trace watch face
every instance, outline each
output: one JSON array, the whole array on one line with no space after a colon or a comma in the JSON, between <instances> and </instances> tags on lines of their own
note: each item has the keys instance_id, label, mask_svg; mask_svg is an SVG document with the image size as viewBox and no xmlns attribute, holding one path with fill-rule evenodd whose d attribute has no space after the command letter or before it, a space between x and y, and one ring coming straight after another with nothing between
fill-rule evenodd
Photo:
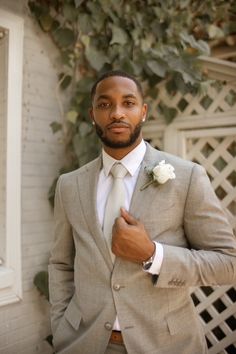
<instances>
[{"instance_id":1,"label":"watch face","mask_svg":"<svg viewBox=\"0 0 236 354\"><path fill-rule=\"evenodd\" d=\"M151 267L152 263L151 261L148 261L143 264L143 269L146 270L147 270Z\"/></svg>"}]
</instances>

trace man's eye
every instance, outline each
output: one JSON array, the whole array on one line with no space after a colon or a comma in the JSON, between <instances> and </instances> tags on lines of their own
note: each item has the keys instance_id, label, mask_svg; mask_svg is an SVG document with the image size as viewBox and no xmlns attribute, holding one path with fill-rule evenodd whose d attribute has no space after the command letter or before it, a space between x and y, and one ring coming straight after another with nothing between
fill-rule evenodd
<instances>
[{"instance_id":1,"label":"man's eye","mask_svg":"<svg viewBox=\"0 0 236 354\"><path fill-rule=\"evenodd\" d=\"M125 101L125 105L129 107L131 107L135 105L136 104L132 101Z\"/></svg>"},{"instance_id":2,"label":"man's eye","mask_svg":"<svg viewBox=\"0 0 236 354\"><path fill-rule=\"evenodd\" d=\"M97 107L100 108L107 108L111 105L107 102L102 102L98 104Z\"/></svg>"}]
</instances>

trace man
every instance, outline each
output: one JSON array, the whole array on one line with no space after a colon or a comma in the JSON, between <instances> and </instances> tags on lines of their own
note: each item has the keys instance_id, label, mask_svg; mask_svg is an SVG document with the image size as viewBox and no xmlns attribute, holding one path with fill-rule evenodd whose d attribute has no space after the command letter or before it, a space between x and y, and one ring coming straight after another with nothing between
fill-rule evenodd
<instances>
[{"instance_id":1,"label":"man","mask_svg":"<svg viewBox=\"0 0 236 354\"><path fill-rule=\"evenodd\" d=\"M154 149L142 140L141 126L147 115L147 106L144 102L141 86L131 75L118 71L111 71L99 78L92 89L92 100L91 117L103 145L102 155L92 162L73 172L62 176L58 182L55 201L55 240L51 253L49 269L52 328L56 352L63 354L112 354L117 353L140 354L203 354L207 352L204 336L189 293L190 287L229 284L236 281L236 243L230 227L202 167L196 164ZM116 169L122 170L123 176L114 174Z\"/></svg>"}]
</instances>

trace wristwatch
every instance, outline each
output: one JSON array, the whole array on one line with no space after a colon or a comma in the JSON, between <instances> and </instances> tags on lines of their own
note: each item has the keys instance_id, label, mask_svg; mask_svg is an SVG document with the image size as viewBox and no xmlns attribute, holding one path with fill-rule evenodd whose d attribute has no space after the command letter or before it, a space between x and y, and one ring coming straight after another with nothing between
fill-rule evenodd
<instances>
[{"instance_id":1,"label":"wristwatch","mask_svg":"<svg viewBox=\"0 0 236 354\"><path fill-rule=\"evenodd\" d=\"M153 263L156 251L156 246L154 242L155 248L153 255L147 260L142 262L142 266L143 270L147 272L151 267Z\"/></svg>"}]
</instances>

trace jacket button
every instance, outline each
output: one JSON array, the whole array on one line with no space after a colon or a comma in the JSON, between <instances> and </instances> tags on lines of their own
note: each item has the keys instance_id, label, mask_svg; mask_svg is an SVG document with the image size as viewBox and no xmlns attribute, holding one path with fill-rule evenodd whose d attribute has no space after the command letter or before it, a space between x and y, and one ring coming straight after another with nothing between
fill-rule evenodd
<instances>
[{"instance_id":1,"label":"jacket button","mask_svg":"<svg viewBox=\"0 0 236 354\"><path fill-rule=\"evenodd\" d=\"M121 286L119 284L115 284L114 283L113 288L115 291L119 291Z\"/></svg>"},{"instance_id":2,"label":"jacket button","mask_svg":"<svg viewBox=\"0 0 236 354\"><path fill-rule=\"evenodd\" d=\"M106 322L104 326L107 330L111 330L112 328L112 324L110 322Z\"/></svg>"}]
</instances>

